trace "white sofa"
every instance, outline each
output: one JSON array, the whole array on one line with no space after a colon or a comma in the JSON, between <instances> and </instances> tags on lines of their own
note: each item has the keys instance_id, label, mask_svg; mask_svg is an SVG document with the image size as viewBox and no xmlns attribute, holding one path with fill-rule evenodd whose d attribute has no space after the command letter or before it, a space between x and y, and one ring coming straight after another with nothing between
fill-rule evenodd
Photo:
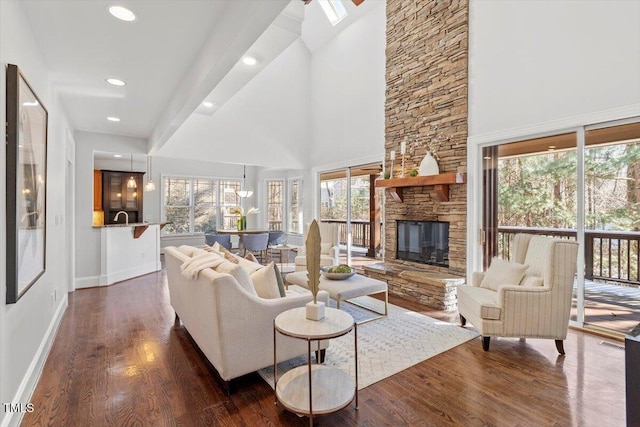
<instances>
[{"instance_id":1,"label":"white sofa","mask_svg":"<svg viewBox=\"0 0 640 427\"><path fill-rule=\"evenodd\" d=\"M332 223L318 222L321 238L321 255L320 266L335 266L339 264L339 225L336 223ZM306 271L306 248L303 244L298 250L298 254L295 258L295 271ZM304 242L306 238L310 224L305 224Z\"/></svg>"},{"instance_id":2,"label":"white sofa","mask_svg":"<svg viewBox=\"0 0 640 427\"><path fill-rule=\"evenodd\" d=\"M181 265L201 250L191 247L165 247L165 256L170 302L176 314L176 324L180 320L202 352L214 367L230 393L230 380L273 364L273 323L276 316L287 310L303 306L312 299L311 293L289 293L284 297L269 299L260 298L243 288L235 278L228 274L215 271L211 268L206 268L201 271L196 279L189 279L181 274ZM307 353L306 341L292 339L278 334L278 362L283 361ZM320 291L317 299L328 304L328 293ZM321 349L328 347L328 342L321 342Z\"/></svg>"}]
</instances>

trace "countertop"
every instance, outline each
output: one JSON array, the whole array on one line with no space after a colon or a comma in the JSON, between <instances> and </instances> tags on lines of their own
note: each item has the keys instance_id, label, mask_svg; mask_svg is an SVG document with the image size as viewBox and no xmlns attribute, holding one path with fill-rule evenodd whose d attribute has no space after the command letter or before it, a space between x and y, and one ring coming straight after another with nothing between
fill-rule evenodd
<instances>
[{"instance_id":1,"label":"countertop","mask_svg":"<svg viewBox=\"0 0 640 427\"><path fill-rule=\"evenodd\" d=\"M163 225L167 223L151 222L136 222L138 223L120 224L109 224L97 226L94 225L93 228L106 228L125 227L139 227L144 226L159 225Z\"/></svg>"}]
</instances>

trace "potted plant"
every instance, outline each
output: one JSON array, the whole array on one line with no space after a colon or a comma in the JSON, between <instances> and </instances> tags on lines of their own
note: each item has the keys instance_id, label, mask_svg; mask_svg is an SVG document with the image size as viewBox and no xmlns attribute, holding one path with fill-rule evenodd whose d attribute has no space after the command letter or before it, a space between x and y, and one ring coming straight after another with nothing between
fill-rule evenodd
<instances>
[{"instance_id":1,"label":"potted plant","mask_svg":"<svg viewBox=\"0 0 640 427\"><path fill-rule=\"evenodd\" d=\"M258 208L252 207L248 210L245 215L242 205L234 208L230 209L230 213L236 215L240 215L237 221L237 230L246 230L247 226L247 215L255 214L259 212Z\"/></svg>"}]
</instances>

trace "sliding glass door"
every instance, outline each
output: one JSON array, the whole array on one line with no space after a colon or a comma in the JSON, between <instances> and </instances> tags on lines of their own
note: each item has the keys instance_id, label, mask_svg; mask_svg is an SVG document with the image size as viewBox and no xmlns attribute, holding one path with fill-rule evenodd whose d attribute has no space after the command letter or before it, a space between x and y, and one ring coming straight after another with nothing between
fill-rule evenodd
<instances>
[{"instance_id":1,"label":"sliding glass door","mask_svg":"<svg viewBox=\"0 0 640 427\"><path fill-rule=\"evenodd\" d=\"M585 292L584 323L589 326L627 333L640 322L640 277L638 268L640 255L640 122L605 126L588 127L585 132L584 210L585 222L584 242L585 246Z\"/></svg>"},{"instance_id":2,"label":"sliding glass door","mask_svg":"<svg viewBox=\"0 0 640 427\"><path fill-rule=\"evenodd\" d=\"M358 260L364 258L375 258L380 249L381 219L381 190L376 190L375 181L379 176L381 164L374 164L354 167L321 173L320 178L320 221L337 223L340 231L340 237L341 251L344 255L344 261L351 264L353 259Z\"/></svg>"},{"instance_id":3,"label":"sliding glass door","mask_svg":"<svg viewBox=\"0 0 640 427\"><path fill-rule=\"evenodd\" d=\"M636 122L581 128L573 132L483 147L483 211L482 226L483 262L485 269L493 256L508 258L513 235L523 232L577 240L584 251L579 258L571 319L575 324L626 332L640 321L640 279L638 275L640 228L640 123Z\"/></svg>"}]
</instances>

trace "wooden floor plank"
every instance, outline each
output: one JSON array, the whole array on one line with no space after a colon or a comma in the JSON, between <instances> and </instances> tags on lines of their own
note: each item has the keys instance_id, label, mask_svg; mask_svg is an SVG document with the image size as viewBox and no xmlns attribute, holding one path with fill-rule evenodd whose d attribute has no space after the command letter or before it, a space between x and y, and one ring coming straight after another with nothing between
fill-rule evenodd
<instances>
[{"instance_id":1,"label":"wooden floor plank","mask_svg":"<svg viewBox=\"0 0 640 427\"><path fill-rule=\"evenodd\" d=\"M69 305L31 401L36 411L24 415L23 426L112 426L135 425L164 426L307 426L309 421L275 405L272 389L254 373L236 380L236 393L227 397L183 327L173 327L174 314L169 304L166 275L161 271L107 287L79 290L69 296ZM490 352L484 352L477 338L361 390L359 411L351 405L338 413L317 418L316 426L448 426L522 425L527 426L624 426L624 351L599 344L602 338L572 330L565 344L566 356L558 356L553 340L492 339ZM410 301L391 297L391 302L445 321L457 322L456 314L436 311Z\"/></svg>"}]
</instances>

